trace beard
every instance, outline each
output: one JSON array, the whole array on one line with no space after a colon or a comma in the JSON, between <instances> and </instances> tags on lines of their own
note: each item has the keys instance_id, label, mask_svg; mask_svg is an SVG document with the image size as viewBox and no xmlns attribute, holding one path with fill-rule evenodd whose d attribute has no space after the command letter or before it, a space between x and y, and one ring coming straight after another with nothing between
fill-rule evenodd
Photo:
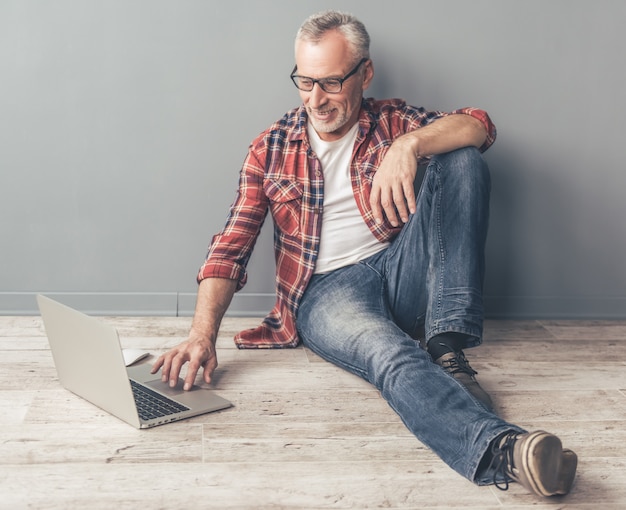
<instances>
[{"instance_id":1,"label":"beard","mask_svg":"<svg viewBox=\"0 0 626 510\"><path fill-rule=\"evenodd\" d=\"M345 111L335 110L338 112L336 117L331 120L327 121L319 119L313 114L313 110L307 107L307 111L309 114L309 120L315 130L319 133L333 133L345 126L349 119L349 114Z\"/></svg>"}]
</instances>

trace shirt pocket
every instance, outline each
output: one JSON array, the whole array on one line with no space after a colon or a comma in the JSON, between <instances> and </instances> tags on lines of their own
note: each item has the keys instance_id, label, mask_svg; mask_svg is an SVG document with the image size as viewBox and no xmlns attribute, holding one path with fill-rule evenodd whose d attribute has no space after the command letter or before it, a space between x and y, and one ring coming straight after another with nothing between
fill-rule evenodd
<instances>
[{"instance_id":1,"label":"shirt pocket","mask_svg":"<svg viewBox=\"0 0 626 510\"><path fill-rule=\"evenodd\" d=\"M264 179L264 191L270 202L270 209L275 226L286 235L291 236L298 236L300 233L300 225L302 213L303 193L303 187L299 182L287 179Z\"/></svg>"}]
</instances>

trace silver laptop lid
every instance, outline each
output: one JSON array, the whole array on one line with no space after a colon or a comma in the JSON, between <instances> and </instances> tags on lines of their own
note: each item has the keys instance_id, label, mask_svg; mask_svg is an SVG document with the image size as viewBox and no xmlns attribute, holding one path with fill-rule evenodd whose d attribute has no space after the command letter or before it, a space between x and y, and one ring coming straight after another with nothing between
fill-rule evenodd
<instances>
[{"instance_id":1,"label":"silver laptop lid","mask_svg":"<svg viewBox=\"0 0 626 510\"><path fill-rule=\"evenodd\" d=\"M117 332L113 327L44 296L38 295L37 299L60 382L65 388L135 427L141 427L127 373Z\"/></svg>"}]
</instances>

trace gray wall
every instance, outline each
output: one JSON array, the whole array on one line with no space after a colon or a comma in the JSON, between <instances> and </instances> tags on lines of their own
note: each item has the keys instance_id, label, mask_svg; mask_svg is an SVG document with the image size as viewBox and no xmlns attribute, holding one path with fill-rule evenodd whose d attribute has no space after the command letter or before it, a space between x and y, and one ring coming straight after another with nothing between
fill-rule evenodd
<instances>
[{"instance_id":1,"label":"gray wall","mask_svg":"<svg viewBox=\"0 0 626 510\"><path fill-rule=\"evenodd\" d=\"M377 97L402 97L414 104L445 110L470 105L487 109L499 128L499 140L486 156L492 170L493 188L486 291L488 316L516 317L626 317L626 208L622 156L626 94L626 69L619 49L626 47L626 4L620 0L519 0L292 1L108 0L0 0L0 281L0 313L35 313L34 293L45 292L91 313L190 314L194 305L196 273L211 235L222 226L236 187L238 171L249 141L283 112L298 104L298 95L287 77L293 65L292 42L297 27L309 13L332 7L355 12L369 27L377 76L370 93ZM231 314L263 314L273 305L273 256L268 222L250 266L250 283L233 301Z\"/></svg>"}]
</instances>

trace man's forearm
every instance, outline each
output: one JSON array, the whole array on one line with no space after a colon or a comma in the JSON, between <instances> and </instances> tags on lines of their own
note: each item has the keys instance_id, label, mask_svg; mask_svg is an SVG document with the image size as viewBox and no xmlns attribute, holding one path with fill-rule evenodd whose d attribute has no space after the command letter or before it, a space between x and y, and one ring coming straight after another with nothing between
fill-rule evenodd
<instances>
[{"instance_id":1,"label":"man's forearm","mask_svg":"<svg viewBox=\"0 0 626 510\"><path fill-rule=\"evenodd\" d=\"M196 306L191 328L192 332L199 336L210 340L214 343L217 337L221 321L230 304L237 287L237 281L228 279L218 278L206 278L199 283Z\"/></svg>"},{"instance_id":2,"label":"man's forearm","mask_svg":"<svg viewBox=\"0 0 626 510\"><path fill-rule=\"evenodd\" d=\"M453 114L441 118L422 128L404 135L397 140L403 139L402 142L408 143L417 158L441 154L464 147L482 147L487 137L487 133L482 122L470 115L460 114Z\"/></svg>"}]
</instances>

